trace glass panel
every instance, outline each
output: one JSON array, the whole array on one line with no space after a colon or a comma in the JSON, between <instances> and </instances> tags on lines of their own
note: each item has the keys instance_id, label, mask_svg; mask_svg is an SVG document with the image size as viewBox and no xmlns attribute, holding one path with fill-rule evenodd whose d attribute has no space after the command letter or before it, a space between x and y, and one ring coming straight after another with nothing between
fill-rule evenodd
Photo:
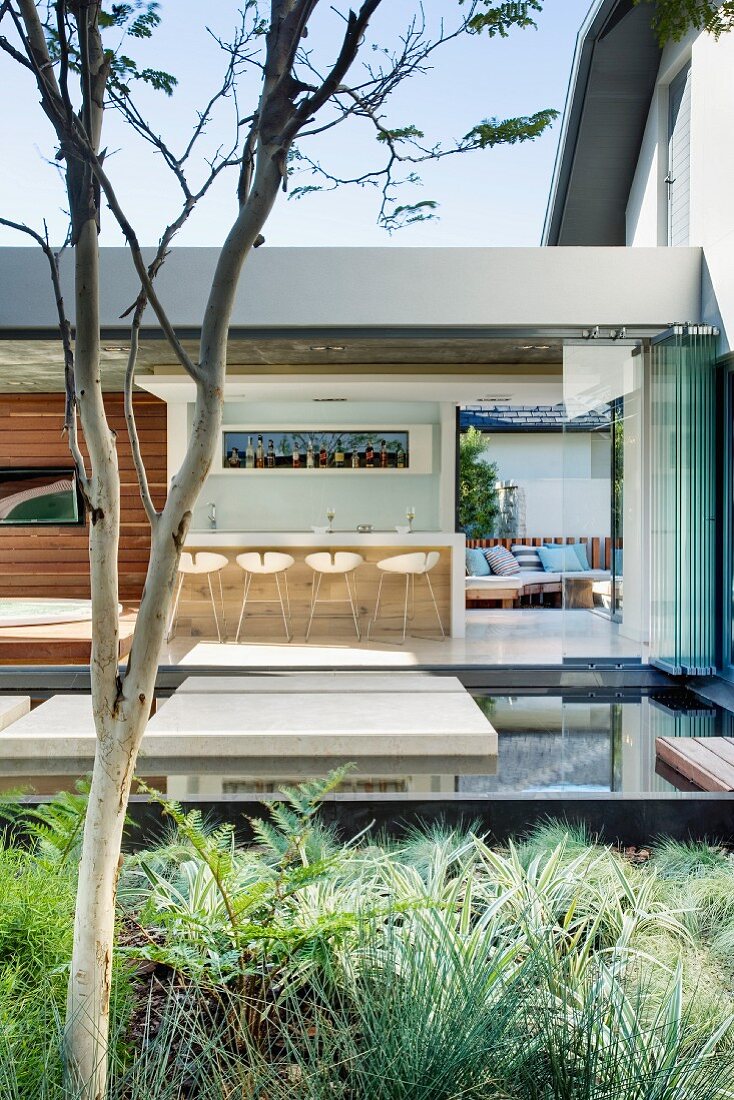
<instances>
[{"instance_id":1,"label":"glass panel","mask_svg":"<svg viewBox=\"0 0 734 1100\"><path fill-rule=\"evenodd\" d=\"M729 592L729 611L727 627L728 635L728 645L725 641L725 654L728 649L729 673L734 669L734 372L729 372L726 378L726 401L724 415L726 442L728 449L728 468L726 472L725 495L726 493L728 522L725 541L724 590Z\"/></svg>"},{"instance_id":2,"label":"glass panel","mask_svg":"<svg viewBox=\"0 0 734 1100\"><path fill-rule=\"evenodd\" d=\"M563 505L558 541L566 544L559 558L564 662L641 658L647 631L645 560L643 552L644 375L643 360L636 343L594 341L568 344L564 349L564 399L567 417L564 428ZM580 554L571 547L581 541L586 552Z\"/></svg>"},{"instance_id":3,"label":"glass panel","mask_svg":"<svg viewBox=\"0 0 734 1100\"><path fill-rule=\"evenodd\" d=\"M651 661L673 674L707 675L716 669L716 505L715 336L711 329L700 327L674 328L669 337L652 345L650 360L651 450Z\"/></svg>"}]
</instances>

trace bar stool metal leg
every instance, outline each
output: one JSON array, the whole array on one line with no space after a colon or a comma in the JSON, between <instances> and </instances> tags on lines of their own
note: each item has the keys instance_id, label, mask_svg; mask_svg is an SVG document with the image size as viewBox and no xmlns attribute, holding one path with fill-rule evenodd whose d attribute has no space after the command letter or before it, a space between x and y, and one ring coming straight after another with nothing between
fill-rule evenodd
<instances>
[{"instance_id":1,"label":"bar stool metal leg","mask_svg":"<svg viewBox=\"0 0 734 1100\"><path fill-rule=\"evenodd\" d=\"M280 608L284 626L286 639L289 643L292 639L290 608L290 603L288 598L287 579L285 571L258 574L262 579L272 578L275 584L278 599L272 601L264 599L253 600L252 602L277 603ZM239 642L242 626L247 614L247 607L250 597L250 591L255 574L244 569L244 577L243 598L236 636L236 642ZM286 599L284 600L281 578L285 587Z\"/></svg>"},{"instance_id":2,"label":"bar stool metal leg","mask_svg":"<svg viewBox=\"0 0 734 1100\"><path fill-rule=\"evenodd\" d=\"M438 608L429 574L425 572L424 576L427 583L431 598L438 622L442 639L445 639L446 635Z\"/></svg>"},{"instance_id":3,"label":"bar stool metal leg","mask_svg":"<svg viewBox=\"0 0 734 1100\"><path fill-rule=\"evenodd\" d=\"M235 642L238 643L239 641L242 624L245 614L246 605L250 587L252 580L252 574L246 572L245 575L243 589L243 597L240 615L237 628Z\"/></svg>"},{"instance_id":4,"label":"bar stool metal leg","mask_svg":"<svg viewBox=\"0 0 734 1100\"><path fill-rule=\"evenodd\" d=\"M290 609L286 615L286 607L281 589L280 574L276 573L274 575L284 626L287 641L290 642L292 637L290 626ZM283 579L287 586L287 581L284 574Z\"/></svg>"},{"instance_id":5,"label":"bar stool metal leg","mask_svg":"<svg viewBox=\"0 0 734 1100\"><path fill-rule=\"evenodd\" d=\"M222 617L222 630L225 640L227 636L227 630L225 612L225 606L223 594L222 575L222 570L218 570L217 574L219 586L221 615Z\"/></svg>"},{"instance_id":6,"label":"bar stool metal leg","mask_svg":"<svg viewBox=\"0 0 734 1100\"><path fill-rule=\"evenodd\" d=\"M385 574L381 572L378 586L378 590L374 613L372 618L368 621L367 636L368 640L370 637L372 626L376 623L379 613L382 591L383 583L385 578Z\"/></svg>"},{"instance_id":7,"label":"bar stool metal leg","mask_svg":"<svg viewBox=\"0 0 734 1100\"><path fill-rule=\"evenodd\" d=\"M219 622L219 619L216 608L213 589L211 581L211 573L206 573L210 596L211 604L217 630L218 640L221 644L223 640Z\"/></svg>"},{"instance_id":8,"label":"bar stool metal leg","mask_svg":"<svg viewBox=\"0 0 734 1100\"><path fill-rule=\"evenodd\" d=\"M322 578L322 574L318 573L316 575L315 583L312 588L310 613L305 638L307 642L309 639L311 630L317 601Z\"/></svg>"},{"instance_id":9,"label":"bar stool metal leg","mask_svg":"<svg viewBox=\"0 0 734 1100\"><path fill-rule=\"evenodd\" d=\"M357 639L361 641L361 633L358 618L358 614L356 604L356 582L354 586L354 594L352 590L352 583L349 573L345 573L344 578L349 598L350 605L355 628Z\"/></svg>"},{"instance_id":10,"label":"bar stool metal leg","mask_svg":"<svg viewBox=\"0 0 734 1100\"><path fill-rule=\"evenodd\" d=\"M404 608L403 623L403 630L400 644L404 644L406 639L407 630L408 610L410 583L411 579L410 575L406 575L405 580Z\"/></svg>"}]
</instances>

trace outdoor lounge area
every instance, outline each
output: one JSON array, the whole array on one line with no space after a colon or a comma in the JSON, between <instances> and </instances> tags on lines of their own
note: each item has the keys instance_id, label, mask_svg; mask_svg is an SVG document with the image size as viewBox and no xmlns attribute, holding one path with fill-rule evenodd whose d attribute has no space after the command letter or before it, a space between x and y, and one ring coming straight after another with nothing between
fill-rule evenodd
<instances>
[{"instance_id":1,"label":"outdoor lounge area","mask_svg":"<svg viewBox=\"0 0 734 1100\"><path fill-rule=\"evenodd\" d=\"M465 582L467 608L497 604L505 608L535 605L576 609L609 609L611 605L612 573L605 565L611 561L611 539L527 538L521 542L508 539L467 540L467 574ZM505 553L497 556L497 547Z\"/></svg>"}]
</instances>

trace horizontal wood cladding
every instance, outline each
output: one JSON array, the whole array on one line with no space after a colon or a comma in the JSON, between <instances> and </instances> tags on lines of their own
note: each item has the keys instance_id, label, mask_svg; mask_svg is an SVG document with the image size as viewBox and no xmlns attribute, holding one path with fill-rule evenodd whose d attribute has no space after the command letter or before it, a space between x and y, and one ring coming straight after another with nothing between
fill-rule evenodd
<instances>
[{"instance_id":1,"label":"horizontal wood cladding","mask_svg":"<svg viewBox=\"0 0 734 1100\"><path fill-rule=\"evenodd\" d=\"M89 598L88 522L84 527L0 527L0 596L15 596ZM0 467L72 466L66 437L62 435L64 404L63 394L26 394L0 395ZM110 427L117 433L121 488L121 531L119 555L120 598L122 602L139 600L145 579L150 541L149 525L141 502L125 423L122 393L111 393L104 398ZM166 404L151 395L139 393L135 398L135 413L152 495L157 507L164 503L166 491ZM82 452L87 455L82 435Z\"/></svg>"}]
</instances>

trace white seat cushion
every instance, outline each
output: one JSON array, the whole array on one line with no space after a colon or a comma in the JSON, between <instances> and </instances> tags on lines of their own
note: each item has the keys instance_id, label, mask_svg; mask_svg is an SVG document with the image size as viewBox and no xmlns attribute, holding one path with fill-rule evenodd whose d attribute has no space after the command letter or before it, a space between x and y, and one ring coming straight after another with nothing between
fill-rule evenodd
<instances>
[{"instance_id":1,"label":"white seat cushion","mask_svg":"<svg viewBox=\"0 0 734 1100\"><path fill-rule=\"evenodd\" d=\"M336 551L333 555L327 551L308 554L304 560L315 572L337 574L351 572L360 566L364 561L363 556L357 553L345 551Z\"/></svg>"},{"instance_id":2,"label":"white seat cushion","mask_svg":"<svg viewBox=\"0 0 734 1100\"><path fill-rule=\"evenodd\" d=\"M525 584L532 585L545 583L552 584L560 583L563 574L557 573L542 571L521 571L520 578Z\"/></svg>"},{"instance_id":3,"label":"white seat cushion","mask_svg":"<svg viewBox=\"0 0 734 1100\"><path fill-rule=\"evenodd\" d=\"M272 551L267 551L262 555L258 552L245 552L236 557L237 564L244 570L248 572L262 574L273 574L281 572L291 567L294 563L294 558L288 554Z\"/></svg>"},{"instance_id":4,"label":"white seat cushion","mask_svg":"<svg viewBox=\"0 0 734 1100\"><path fill-rule=\"evenodd\" d=\"M467 589L506 590L521 591L525 583L524 579L518 576L502 577L494 575L493 576L471 577L465 577L465 585Z\"/></svg>"},{"instance_id":5,"label":"white seat cushion","mask_svg":"<svg viewBox=\"0 0 734 1100\"><path fill-rule=\"evenodd\" d=\"M427 559L429 555L421 551L397 555L382 559L376 563L378 569L382 571L406 575L410 574L417 575L425 573L428 567Z\"/></svg>"},{"instance_id":6,"label":"white seat cushion","mask_svg":"<svg viewBox=\"0 0 734 1100\"><path fill-rule=\"evenodd\" d=\"M181 555L179 565L179 572L189 575L198 575L216 572L222 569L228 565L228 559L225 555L209 552L197 552L193 554L184 551Z\"/></svg>"}]
</instances>

